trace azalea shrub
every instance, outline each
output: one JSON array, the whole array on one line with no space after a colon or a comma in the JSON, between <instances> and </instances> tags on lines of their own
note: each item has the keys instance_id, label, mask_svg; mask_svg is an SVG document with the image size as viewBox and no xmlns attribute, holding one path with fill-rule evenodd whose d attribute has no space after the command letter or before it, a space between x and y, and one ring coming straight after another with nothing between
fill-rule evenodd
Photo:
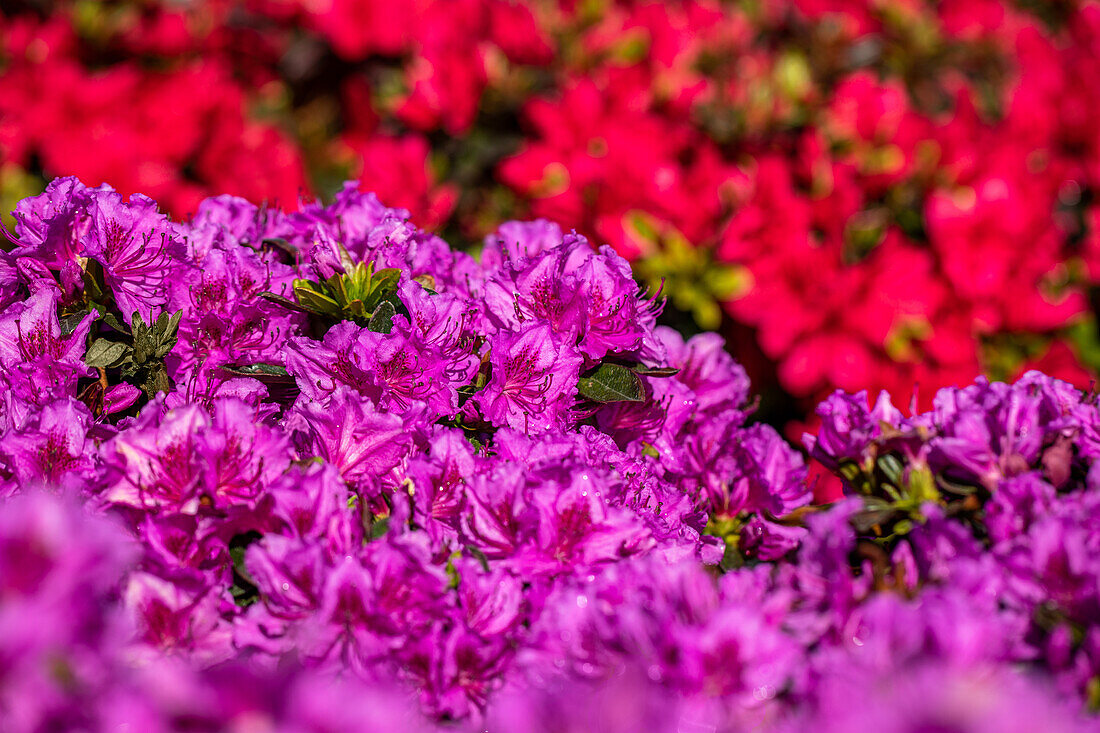
<instances>
[{"instance_id":1,"label":"azalea shrub","mask_svg":"<svg viewBox=\"0 0 1100 733\"><path fill-rule=\"evenodd\" d=\"M65 178L16 206L11 247L0 259L0 717L4 730L553 731L814 730L1091 731L1100 728L1100 472L1100 405L1065 382L1031 371L1013 385L983 381L938 392L932 411L904 416L889 400L837 392L816 408L821 427L798 451L754 417L748 376L713 332L686 338L657 322L664 299L637 286L626 259L548 221L508 222L489 235L477 260L350 183L333 200L286 212L227 195L203 200L190 221L171 220L151 199ZM813 503L806 456L843 483L847 498L826 508Z\"/></svg>"},{"instance_id":2,"label":"azalea shrub","mask_svg":"<svg viewBox=\"0 0 1100 733\"><path fill-rule=\"evenodd\" d=\"M813 420L813 406L836 388L913 393L926 409L937 387L964 384L980 374L1011 380L1033 366L1087 388L1100 362L1094 303L1100 263L1094 190L1100 161L1094 123L1100 95L1090 80L1100 65L1100 4L1089 0L1043 3L1026 0L785 0L781 2L505 0L205 0L186 4L161 0L58 1L5 3L0 30L0 199L12 205L58 174L114 183L123 193L146 192L178 217L194 213L204 196L228 193L294 210L300 194L333 194L348 175L413 214L413 221L463 247L475 244L509 218L546 217L616 249L645 283L669 298L663 321L684 332L720 328L760 387L769 421Z\"/></svg>"}]
</instances>

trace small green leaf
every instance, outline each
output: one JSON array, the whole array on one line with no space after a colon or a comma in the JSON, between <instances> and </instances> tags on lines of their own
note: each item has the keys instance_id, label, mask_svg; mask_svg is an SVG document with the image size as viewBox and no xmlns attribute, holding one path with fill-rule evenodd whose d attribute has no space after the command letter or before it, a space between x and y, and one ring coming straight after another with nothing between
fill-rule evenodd
<instances>
[{"instance_id":1,"label":"small green leaf","mask_svg":"<svg viewBox=\"0 0 1100 733\"><path fill-rule=\"evenodd\" d=\"M121 319L112 312L108 311L101 316L101 320L108 326L116 331L129 335L131 334L131 329L124 324Z\"/></svg>"},{"instance_id":2,"label":"small green leaf","mask_svg":"<svg viewBox=\"0 0 1100 733\"><path fill-rule=\"evenodd\" d=\"M228 365L222 368L231 373L246 376L254 376L259 375L288 377L288 372L282 365L260 364L248 364L246 365Z\"/></svg>"},{"instance_id":3,"label":"small green leaf","mask_svg":"<svg viewBox=\"0 0 1100 733\"><path fill-rule=\"evenodd\" d=\"M377 306L368 323L367 327L371 332L389 334L393 327L393 318L395 314L395 307L388 301L383 301Z\"/></svg>"},{"instance_id":4,"label":"small green leaf","mask_svg":"<svg viewBox=\"0 0 1100 733\"><path fill-rule=\"evenodd\" d=\"M325 282L332 297L333 302L342 307L352 299L349 295L347 285L352 284L349 278L338 274L334 274L329 278Z\"/></svg>"},{"instance_id":5,"label":"small green leaf","mask_svg":"<svg viewBox=\"0 0 1100 733\"><path fill-rule=\"evenodd\" d=\"M853 515L849 521L856 530L861 533L865 533L871 530L874 526L888 524L890 520L899 515L899 512L892 506L886 505L881 507L873 506L869 506Z\"/></svg>"},{"instance_id":6,"label":"small green leaf","mask_svg":"<svg viewBox=\"0 0 1100 733\"><path fill-rule=\"evenodd\" d=\"M59 319L59 323L61 331L61 335L66 336L71 335L90 311L85 309L81 311L67 315Z\"/></svg>"},{"instance_id":7,"label":"small green leaf","mask_svg":"<svg viewBox=\"0 0 1100 733\"><path fill-rule=\"evenodd\" d=\"M903 486L904 467L897 457L897 456L890 454L879 456L877 463L878 467L889 481L896 486Z\"/></svg>"},{"instance_id":8,"label":"small green leaf","mask_svg":"<svg viewBox=\"0 0 1100 733\"><path fill-rule=\"evenodd\" d=\"M466 546L464 551L468 553L475 559L476 559L485 571L489 571L489 564L487 556L478 548L473 546Z\"/></svg>"},{"instance_id":9,"label":"small green leaf","mask_svg":"<svg viewBox=\"0 0 1100 733\"><path fill-rule=\"evenodd\" d=\"M182 310L170 315L166 312L162 312L158 317L152 331L152 335L155 346L153 352L154 358L161 359L169 353L178 341L177 333L180 321L182 317Z\"/></svg>"},{"instance_id":10,"label":"small green leaf","mask_svg":"<svg viewBox=\"0 0 1100 733\"><path fill-rule=\"evenodd\" d=\"M385 268L373 274L370 281L364 301L364 306L372 312L379 304L387 299L396 292L400 278L400 271L393 268Z\"/></svg>"},{"instance_id":11,"label":"small green leaf","mask_svg":"<svg viewBox=\"0 0 1100 733\"><path fill-rule=\"evenodd\" d=\"M1087 709L1092 712L1100 712L1100 675L1094 675L1088 680L1086 688L1087 705Z\"/></svg>"},{"instance_id":12,"label":"small green leaf","mask_svg":"<svg viewBox=\"0 0 1100 733\"><path fill-rule=\"evenodd\" d=\"M265 238L261 240L261 246L279 250L288 255L293 259L298 255L298 249L283 238L273 238Z\"/></svg>"},{"instance_id":13,"label":"small green leaf","mask_svg":"<svg viewBox=\"0 0 1100 733\"><path fill-rule=\"evenodd\" d=\"M430 293L436 294L436 289L437 287L435 279L431 274L422 274L412 279L419 284Z\"/></svg>"},{"instance_id":14,"label":"small green leaf","mask_svg":"<svg viewBox=\"0 0 1100 733\"><path fill-rule=\"evenodd\" d=\"M680 370L676 368L666 367L649 367L639 364L631 367L636 374L656 378L667 378L675 376Z\"/></svg>"},{"instance_id":15,"label":"small green leaf","mask_svg":"<svg viewBox=\"0 0 1100 733\"><path fill-rule=\"evenodd\" d=\"M110 341L102 338L92 342L86 353L84 361L87 366L95 368L109 368L117 365L124 360L130 350L126 344Z\"/></svg>"},{"instance_id":16,"label":"small green leaf","mask_svg":"<svg viewBox=\"0 0 1100 733\"><path fill-rule=\"evenodd\" d=\"M353 269L349 271L343 276L349 293L354 292L354 297L361 297L365 294L366 289L369 285L373 271L373 264L368 264L358 263Z\"/></svg>"},{"instance_id":17,"label":"small green leaf","mask_svg":"<svg viewBox=\"0 0 1100 733\"><path fill-rule=\"evenodd\" d=\"M233 581L230 591L237 606L246 607L259 600L259 592L254 580L245 566L245 557L248 546L261 539L260 533L253 531L249 531L244 533L233 536L229 543L229 553L232 567Z\"/></svg>"},{"instance_id":18,"label":"small green leaf","mask_svg":"<svg viewBox=\"0 0 1100 733\"><path fill-rule=\"evenodd\" d=\"M178 331L179 325L182 319L183 311L179 310L170 316L167 322L167 326L161 333L166 337L170 337L174 339Z\"/></svg>"},{"instance_id":19,"label":"small green leaf","mask_svg":"<svg viewBox=\"0 0 1100 733\"><path fill-rule=\"evenodd\" d=\"M248 365L226 365L221 367L221 371L239 377L246 377L255 379L267 385L294 385L297 381L289 375L285 368L279 365L261 364L250 364Z\"/></svg>"},{"instance_id":20,"label":"small green leaf","mask_svg":"<svg viewBox=\"0 0 1100 733\"><path fill-rule=\"evenodd\" d=\"M639 376L628 367L611 363L603 363L594 368L581 377L578 383L578 390L583 397L598 403L623 402L642 402L645 398L644 387Z\"/></svg>"},{"instance_id":21,"label":"small green leaf","mask_svg":"<svg viewBox=\"0 0 1100 733\"><path fill-rule=\"evenodd\" d=\"M454 589L458 587L460 583L460 575L455 567L454 562L455 559L461 557L461 553L458 550L449 557L445 566L445 571L448 578L448 587Z\"/></svg>"},{"instance_id":22,"label":"small green leaf","mask_svg":"<svg viewBox=\"0 0 1100 733\"><path fill-rule=\"evenodd\" d=\"M319 312L313 309L305 307L301 304L276 293L266 291L260 293L260 297L291 310L311 315L326 315L322 312Z\"/></svg>"},{"instance_id":23,"label":"small green leaf","mask_svg":"<svg viewBox=\"0 0 1100 733\"><path fill-rule=\"evenodd\" d=\"M383 537L389 530L389 516L372 520L370 524L370 539L373 540Z\"/></svg>"},{"instance_id":24,"label":"small green leaf","mask_svg":"<svg viewBox=\"0 0 1100 733\"><path fill-rule=\"evenodd\" d=\"M151 330L144 322L139 313L134 312L131 319L133 338L133 361L137 364L144 364L153 354L156 348L156 344Z\"/></svg>"},{"instance_id":25,"label":"small green leaf","mask_svg":"<svg viewBox=\"0 0 1100 733\"><path fill-rule=\"evenodd\" d=\"M159 393L163 392L168 393L171 389L171 384L163 363L155 362L149 371L146 379L142 387L147 396L151 399Z\"/></svg>"},{"instance_id":26,"label":"small green leaf","mask_svg":"<svg viewBox=\"0 0 1100 733\"><path fill-rule=\"evenodd\" d=\"M394 268L384 268L374 273L371 278L371 290L384 290L387 294L396 292L399 283L401 270Z\"/></svg>"},{"instance_id":27,"label":"small green leaf","mask_svg":"<svg viewBox=\"0 0 1100 733\"><path fill-rule=\"evenodd\" d=\"M302 281L296 281L294 287L294 293L300 304L309 311L320 315L339 316L342 309L340 304L332 298L313 289L313 284Z\"/></svg>"},{"instance_id":28,"label":"small green leaf","mask_svg":"<svg viewBox=\"0 0 1100 733\"><path fill-rule=\"evenodd\" d=\"M106 302L109 291L105 284L102 268L99 262L93 259L89 259L85 265L82 274L85 294L88 301L92 302L101 303Z\"/></svg>"},{"instance_id":29,"label":"small green leaf","mask_svg":"<svg viewBox=\"0 0 1100 733\"><path fill-rule=\"evenodd\" d=\"M352 259L350 254L344 246L338 243L337 245L340 257L341 265L345 272L351 272L356 268L356 264Z\"/></svg>"}]
</instances>

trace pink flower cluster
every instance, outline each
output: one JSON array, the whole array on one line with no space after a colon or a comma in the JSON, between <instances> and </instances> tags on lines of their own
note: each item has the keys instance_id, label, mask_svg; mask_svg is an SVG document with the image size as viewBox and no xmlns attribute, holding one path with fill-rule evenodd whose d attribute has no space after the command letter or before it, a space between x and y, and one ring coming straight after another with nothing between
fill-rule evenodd
<instances>
[{"instance_id":1,"label":"pink flower cluster","mask_svg":"<svg viewBox=\"0 0 1100 733\"><path fill-rule=\"evenodd\" d=\"M748 377L714 332L687 337L656 323L663 302L638 289L626 259L546 220L502 225L475 260L348 183L329 205L311 202L290 213L227 196L204 200L190 221L173 221L148 198L65 178L17 205L10 252L0 252L0 729L7 731L269 731L275 733L552 731L778 733L824 730L1096 733L1100 720L1100 404L1066 383L1032 371L1013 385L985 381L937 392L934 410L905 417L883 393L871 409L864 396L837 392L818 407L822 429L804 441L810 456L842 481L849 497L831 507L813 506L805 459L768 425L753 423Z\"/></svg>"}]
</instances>

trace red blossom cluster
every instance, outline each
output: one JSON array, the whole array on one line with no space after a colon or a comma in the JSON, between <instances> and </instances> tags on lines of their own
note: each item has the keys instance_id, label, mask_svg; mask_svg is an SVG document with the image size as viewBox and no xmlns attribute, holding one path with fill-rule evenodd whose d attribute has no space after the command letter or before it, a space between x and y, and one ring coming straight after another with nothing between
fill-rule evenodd
<instances>
[{"instance_id":1,"label":"red blossom cluster","mask_svg":"<svg viewBox=\"0 0 1100 733\"><path fill-rule=\"evenodd\" d=\"M75 7L41 19L25 13L0 18L0 158L9 178L16 170L71 171L88 180L111 182L124 192L147 191L173 211L192 212L203 198L222 190L258 200L278 200L293 204L308 187L295 140L278 127L247 112L263 98L254 85L273 73L261 65L247 78L228 56L238 39L222 32L195 39L181 19L166 10L155 13L96 48ZM267 61L276 62L279 52L272 48Z\"/></svg>"},{"instance_id":2,"label":"red blossom cluster","mask_svg":"<svg viewBox=\"0 0 1100 733\"><path fill-rule=\"evenodd\" d=\"M68 174L153 196L178 216L191 212L204 194L228 192L293 207L300 192L330 192L346 177L359 177L388 204L408 208L417 223L473 243L505 218L548 217L617 248L646 280L664 281L671 309L707 328L724 322L756 380L787 397L776 419L802 417L813 401L834 389L886 389L927 402L939 386L965 383L981 371L1006 379L1034 366L1085 387L1100 361L1100 346L1090 297L1100 278L1100 125L1100 3L1080 0L782 0L774 2L559 0L111 0L13 4L0 14L0 194L12 200L36 187L36 176Z\"/></svg>"}]
</instances>

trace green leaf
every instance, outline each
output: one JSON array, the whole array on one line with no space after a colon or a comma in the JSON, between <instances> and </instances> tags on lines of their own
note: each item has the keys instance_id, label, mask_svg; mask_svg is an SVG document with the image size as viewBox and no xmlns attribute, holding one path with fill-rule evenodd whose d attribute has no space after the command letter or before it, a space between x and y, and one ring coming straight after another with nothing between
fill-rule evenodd
<instances>
[{"instance_id":1,"label":"green leaf","mask_svg":"<svg viewBox=\"0 0 1100 733\"><path fill-rule=\"evenodd\" d=\"M485 571L489 571L489 564L487 556L478 548L473 546L466 546L463 550L466 552L475 559L476 559Z\"/></svg>"},{"instance_id":2,"label":"green leaf","mask_svg":"<svg viewBox=\"0 0 1100 733\"><path fill-rule=\"evenodd\" d=\"M105 303L108 299L109 290L106 286L102 268L98 261L90 258L85 265L82 274L82 278L86 297L89 302L98 303Z\"/></svg>"},{"instance_id":3,"label":"green leaf","mask_svg":"<svg viewBox=\"0 0 1100 733\"><path fill-rule=\"evenodd\" d=\"M84 361L87 366L95 368L108 368L116 366L128 356L129 348L126 344L110 341L102 338L92 342L86 353Z\"/></svg>"},{"instance_id":4,"label":"green leaf","mask_svg":"<svg viewBox=\"0 0 1100 733\"><path fill-rule=\"evenodd\" d=\"M350 278L345 275L334 274L325 281L332 298L333 302L342 308L345 305L351 300L348 290L347 285L353 284Z\"/></svg>"},{"instance_id":5,"label":"green leaf","mask_svg":"<svg viewBox=\"0 0 1100 733\"><path fill-rule=\"evenodd\" d=\"M326 315L312 309L305 307L299 303L273 292L266 291L260 293L260 297L291 310L311 315Z\"/></svg>"},{"instance_id":6,"label":"green leaf","mask_svg":"<svg viewBox=\"0 0 1100 733\"><path fill-rule=\"evenodd\" d=\"M445 569L448 579L448 587L454 589L458 587L460 583L460 575L455 567L454 562L456 558L461 557L461 552L456 551L448 558Z\"/></svg>"},{"instance_id":7,"label":"green leaf","mask_svg":"<svg viewBox=\"0 0 1100 733\"><path fill-rule=\"evenodd\" d=\"M102 314L101 319L104 323L114 330L127 335L131 335L131 329L124 324L120 318L113 312L107 311Z\"/></svg>"},{"instance_id":8,"label":"green leaf","mask_svg":"<svg viewBox=\"0 0 1100 733\"><path fill-rule=\"evenodd\" d=\"M246 607L259 600L259 592L254 580L248 571L244 563L247 548L262 537L260 533L253 531L236 535L229 541L229 553L232 565L233 582L230 591L237 606Z\"/></svg>"},{"instance_id":9,"label":"green leaf","mask_svg":"<svg viewBox=\"0 0 1100 733\"><path fill-rule=\"evenodd\" d=\"M377 306L368 323L367 327L371 332L389 334L393 328L393 324L392 320L396 312L393 304L388 301L384 301Z\"/></svg>"},{"instance_id":10,"label":"green leaf","mask_svg":"<svg viewBox=\"0 0 1100 733\"><path fill-rule=\"evenodd\" d=\"M899 511L892 506L881 503L867 502L867 507L853 515L849 521L856 530L861 533L868 533L875 525L887 525L891 519L899 515Z\"/></svg>"},{"instance_id":11,"label":"green leaf","mask_svg":"<svg viewBox=\"0 0 1100 733\"><path fill-rule=\"evenodd\" d=\"M603 363L594 368L581 377L578 383L578 390L583 397L598 403L623 402L642 402L645 398L644 387L639 376L628 367L611 363Z\"/></svg>"},{"instance_id":12,"label":"green leaf","mask_svg":"<svg viewBox=\"0 0 1100 733\"><path fill-rule=\"evenodd\" d=\"M374 273L371 278L371 287L372 291L383 290L387 295L396 291L399 283L401 270L394 268L384 268Z\"/></svg>"},{"instance_id":13,"label":"green leaf","mask_svg":"<svg viewBox=\"0 0 1100 733\"><path fill-rule=\"evenodd\" d=\"M177 333L180 321L182 317L182 310L170 315L166 312L161 312L156 321L152 330L152 336L155 346L153 353L156 359L161 359L169 353L178 341Z\"/></svg>"},{"instance_id":14,"label":"green leaf","mask_svg":"<svg viewBox=\"0 0 1100 733\"><path fill-rule=\"evenodd\" d=\"M343 277L347 289L351 297L360 298L366 294L366 290L369 286L373 270L373 264L357 263L354 268L346 272Z\"/></svg>"},{"instance_id":15,"label":"green leaf","mask_svg":"<svg viewBox=\"0 0 1100 733\"><path fill-rule=\"evenodd\" d=\"M248 364L246 365L227 365L223 367L223 371L242 376L255 376L259 375L289 377L287 370L282 365L260 364Z\"/></svg>"},{"instance_id":16,"label":"green leaf","mask_svg":"<svg viewBox=\"0 0 1100 733\"><path fill-rule=\"evenodd\" d=\"M161 392L168 393L171 389L171 385L164 363L156 362L149 371L146 379L142 387L147 397L151 399Z\"/></svg>"},{"instance_id":17,"label":"green leaf","mask_svg":"<svg viewBox=\"0 0 1100 733\"><path fill-rule=\"evenodd\" d=\"M59 323L61 331L61 335L68 336L72 334L79 325L83 318L87 316L90 311L86 309L81 311L67 315L59 319Z\"/></svg>"},{"instance_id":18,"label":"green leaf","mask_svg":"<svg viewBox=\"0 0 1100 733\"><path fill-rule=\"evenodd\" d=\"M370 539L373 540L383 537L388 531L390 518L386 516L371 521L370 526Z\"/></svg>"},{"instance_id":19,"label":"green leaf","mask_svg":"<svg viewBox=\"0 0 1100 733\"><path fill-rule=\"evenodd\" d=\"M372 275L366 296L364 298L364 304L368 311L373 311L384 301L396 292L400 278L400 270L392 268L385 268Z\"/></svg>"},{"instance_id":20,"label":"green leaf","mask_svg":"<svg viewBox=\"0 0 1100 733\"><path fill-rule=\"evenodd\" d=\"M151 330L144 322L139 313L134 312L131 319L133 339L133 362L139 365L143 364L153 356L157 346Z\"/></svg>"},{"instance_id":21,"label":"green leaf","mask_svg":"<svg viewBox=\"0 0 1100 733\"><path fill-rule=\"evenodd\" d=\"M294 293L300 304L310 312L320 315L333 316L339 316L342 309L340 304L332 298L313 289L313 284L305 281L296 281L294 287Z\"/></svg>"},{"instance_id":22,"label":"green leaf","mask_svg":"<svg viewBox=\"0 0 1100 733\"><path fill-rule=\"evenodd\" d=\"M356 264L352 259L350 254L342 244L337 243L340 257L341 265L345 272L351 272L356 268Z\"/></svg>"},{"instance_id":23,"label":"green leaf","mask_svg":"<svg viewBox=\"0 0 1100 733\"><path fill-rule=\"evenodd\" d=\"M285 368L279 365L261 364L250 364L248 365L226 365L221 367L221 371L235 376L255 379L267 385L296 385L296 380L288 374Z\"/></svg>"},{"instance_id":24,"label":"green leaf","mask_svg":"<svg viewBox=\"0 0 1100 733\"><path fill-rule=\"evenodd\" d=\"M184 311L180 310L168 317L166 326L161 332L162 336L166 338L174 338L178 332L179 325ZM161 314L163 317L164 313Z\"/></svg>"},{"instance_id":25,"label":"green leaf","mask_svg":"<svg viewBox=\"0 0 1100 733\"><path fill-rule=\"evenodd\" d=\"M261 246L270 248L277 249L288 255L293 259L298 255L298 249L283 238L265 238L261 240Z\"/></svg>"},{"instance_id":26,"label":"green leaf","mask_svg":"<svg viewBox=\"0 0 1100 733\"><path fill-rule=\"evenodd\" d=\"M680 370L676 368L666 367L649 367L639 364L630 368L637 374L655 378L667 378L675 376Z\"/></svg>"}]
</instances>

